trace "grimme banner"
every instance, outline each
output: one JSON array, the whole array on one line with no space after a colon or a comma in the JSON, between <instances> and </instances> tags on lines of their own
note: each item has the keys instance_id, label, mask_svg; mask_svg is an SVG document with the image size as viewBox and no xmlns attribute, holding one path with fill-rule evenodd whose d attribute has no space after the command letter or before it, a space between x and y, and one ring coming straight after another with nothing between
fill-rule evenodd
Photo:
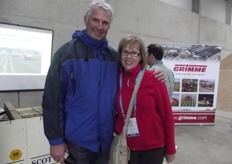
<instances>
[{"instance_id":1,"label":"grimme banner","mask_svg":"<svg viewBox=\"0 0 232 164\"><path fill-rule=\"evenodd\" d=\"M162 44L164 51L163 63L168 67L174 72L175 80L174 91L172 97L172 106L175 122L175 124L205 124L210 125L214 124L217 98L218 85L219 81L220 61L221 47L216 46L202 45L190 45L168 44Z\"/></svg>"}]
</instances>

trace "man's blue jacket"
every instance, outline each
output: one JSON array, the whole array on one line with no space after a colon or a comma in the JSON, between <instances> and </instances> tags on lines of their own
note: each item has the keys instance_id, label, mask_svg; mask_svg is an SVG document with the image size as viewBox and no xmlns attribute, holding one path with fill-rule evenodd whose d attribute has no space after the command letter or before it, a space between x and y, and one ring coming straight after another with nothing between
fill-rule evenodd
<instances>
[{"instance_id":1,"label":"man's blue jacket","mask_svg":"<svg viewBox=\"0 0 232 164\"><path fill-rule=\"evenodd\" d=\"M102 150L105 151L109 149L111 144L116 113L115 106L115 99L117 87L117 77L118 71L117 52L108 46L103 50L104 54L99 53L92 48L83 43L81 39L74 39L62 46L55 54L48 72L44 92L42 104L43 110L44 129L46 137L48 138L50 145L57 145L62 143L66 140L88 149L97 153L101 145Z\"/></svg>"}]
</instances>

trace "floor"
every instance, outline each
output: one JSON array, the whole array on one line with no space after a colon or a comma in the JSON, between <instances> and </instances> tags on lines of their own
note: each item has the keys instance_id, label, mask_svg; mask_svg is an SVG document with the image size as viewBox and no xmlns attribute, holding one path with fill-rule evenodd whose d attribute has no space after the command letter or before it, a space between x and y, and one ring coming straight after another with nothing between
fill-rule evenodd
<instances>
[{"instance_id":1,"label":"floor","mask_svg":"<svg viewBox=\"0 0 232 164\"><path fill-rule=\"evenodd\" d=\"M176 157L175 161L169 164L232 164L232 112L223 111L217 110L215 120L215 125L211 126L192 126L180 125L176 126L175 130L176 134L176 140L177 150Z\"/></svg>"}]
</instances>

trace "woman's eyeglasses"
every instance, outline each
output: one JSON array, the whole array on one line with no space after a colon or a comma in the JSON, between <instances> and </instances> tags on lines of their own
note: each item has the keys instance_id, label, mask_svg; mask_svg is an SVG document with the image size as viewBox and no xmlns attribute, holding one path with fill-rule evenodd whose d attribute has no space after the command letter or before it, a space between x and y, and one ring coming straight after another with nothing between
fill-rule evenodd
<instances>
[{"instance_id":1,"label":"woman's eyeglasses","mask_svg":"<svg viewBox=\"0 0 232 164\"><path fill-rule=\"evenodd\" d=\"M139 52L131 51L133 52L123 51L122 50L122 54L121 52L122 56L128 56L130 53L130 56L135 57L137 57L141 54Z\"/></svg>"}]
</instances>

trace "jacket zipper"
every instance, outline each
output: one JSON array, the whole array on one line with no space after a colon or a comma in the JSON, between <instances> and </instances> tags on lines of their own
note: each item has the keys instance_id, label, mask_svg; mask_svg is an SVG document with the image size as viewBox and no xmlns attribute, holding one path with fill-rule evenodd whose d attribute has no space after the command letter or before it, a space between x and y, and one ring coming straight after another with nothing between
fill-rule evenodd
<instances>
[{"instance_id":1,"label":"jacket zipper","mask_svg":"<svg viewBox=\"0 0 232 164\"><path fill-rule=\"evenodd\" d=\"M72 93L73 91L72 95L74 96L75 95L76 87L76 83L74 75L73 66L74 65L70 65L70 77L72 84L72 90L73 88Z\"/></svg>"}]
</instances>

